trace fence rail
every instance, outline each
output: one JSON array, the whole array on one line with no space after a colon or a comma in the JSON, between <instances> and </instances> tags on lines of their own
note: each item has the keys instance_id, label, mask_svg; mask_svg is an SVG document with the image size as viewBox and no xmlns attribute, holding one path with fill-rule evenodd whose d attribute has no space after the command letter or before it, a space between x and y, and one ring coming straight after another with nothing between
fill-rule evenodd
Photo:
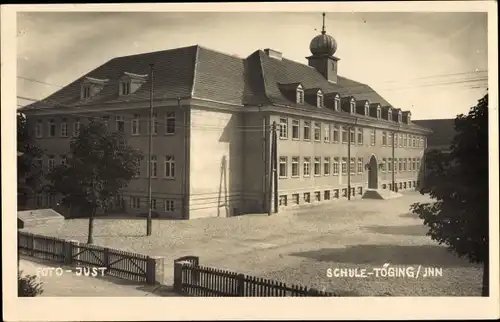
<instances>
[{"instance_id":1,"label":"fence rail","mask_svg":"<svg viewBox=\"0 0 500 322\"><path fill-rule=\"evenodd\" d=\"M80 243L76 241L72 241L18 231L18 253L22 255L53 261L70 266L102 268L107 275L129 280L151 284L163 281L163 258L159 257L151 257L143 255L99 246ZM85 271L90 275L90 270Z\"/></svg>"},{"instance_id":2,"label":"fence rail","mask_svg":"<svg viewBox=\"0 0 500 322\"><path fill-rule=\"evenodd\" d=\"M281 297L338 296L331 292L325 292L305 287L294 285L288 285L281 282L250 276L216 268L200 266L198 258L191 256L178 259L174 262L174 290L179 293L194 296L219 297Z\"/></svg>"}]
</instances>

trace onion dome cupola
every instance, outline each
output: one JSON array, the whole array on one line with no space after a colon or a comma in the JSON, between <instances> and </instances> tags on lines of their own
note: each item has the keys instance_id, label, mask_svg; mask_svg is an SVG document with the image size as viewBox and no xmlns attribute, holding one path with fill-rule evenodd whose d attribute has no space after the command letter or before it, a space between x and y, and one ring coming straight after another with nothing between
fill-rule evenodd
<instances>
[{"instance_id":1,"label":"onion dome cupola","mask_svg":"<svg viewBox=\"0 0 500 322\"><path fill-rule=\"evenodd\" d=\"M337 49L337 43L334 38L326 33L325 28L325 13L323 13L323 24L321 34L314 37L310 44L310 50L313 56L307 57L309 62L309 66L313 67L331 83L337 83L337 63L339 58L333 56Z\"/></svg>"}]
</instances>

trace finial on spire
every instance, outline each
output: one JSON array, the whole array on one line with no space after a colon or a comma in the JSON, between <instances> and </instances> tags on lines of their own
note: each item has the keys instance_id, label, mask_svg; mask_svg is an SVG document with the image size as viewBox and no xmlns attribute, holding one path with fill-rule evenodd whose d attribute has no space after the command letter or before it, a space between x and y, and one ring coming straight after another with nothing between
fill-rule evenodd
<instances>
[{"instance_id":1,"label":"finial on spire","mask_svg":"<svg viewBox=\"0 0 500 322\"><path fill-rule=\"evenodd\" d=\"M324 34L326 33L325 28L325 15L326 15L323 11L322 17L323 15L323 21L322 32L320 33Z\"/></svg>"}]
</instances>

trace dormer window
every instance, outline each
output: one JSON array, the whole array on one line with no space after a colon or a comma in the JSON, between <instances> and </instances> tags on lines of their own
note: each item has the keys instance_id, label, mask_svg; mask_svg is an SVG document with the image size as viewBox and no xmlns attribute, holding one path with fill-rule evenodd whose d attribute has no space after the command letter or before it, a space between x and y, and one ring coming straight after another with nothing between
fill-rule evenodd
<instances>
[{"instance_id":1,"label":"dormer window","mask_svg":"<svg viewBox=\"0 0 500 322\"><path fill-rule=\"evenodd\" d=\"M320 91L318 91L317 96L317 107L320 108L324 107L324 97L322 92Z\"/></svg>"},{"instance_id":2,"label":"dormer window","mask_svg":"<svg viewBox=\"0 0 500 322\"><path fill-rule=\"evenodd\" d=\"M296 103L299 104L304 104L304 91L301 85L298 85L296 91Z\"/></svg>"},{"instance_id":3,"label":"dormer window","mask_svg":"<svg viewBox=\"0 0 500 322\"><path fill-rule=\"evenodd\" d=\"M81 90L81 99L84 100L89 98L95 95L101 91L104 87L108 81L107 79L100 79L86 76L82 83Z\"/></svg>"},{"instance_id":4,"label":"dormer window","mask_svg":"<svg viewBox=\"0 0 500 322\"><path fill-rule=\"evenodd\" d=\"M334 107L335 111L339 111L340 109L340 97L341 96L337 95L334 100Z\"/></svg>"},{"instance_id":5,"label":"dormer window","mask_svg":"<svg viewBox=\"0 0 500 322\"><path fill-rule=\"evenodd\" d=\"M377 112L376 110L377 114L377 119L381 119L382 115L382 112L381 107L377 107Z\"/></svg>"},{"instance_id":6,"label":"dormer window","mask_svg":"<svg viewBox=\"0 0 500 322\"><path fill-rule=\"evenodd\" d=\"M365 104L364 110L364 114L365 116L369 116L369 104L367 101Z\"/></svg>"},{"instance_id":7,"label":"dormer window","mask_svg":"<svg viewBox=\"0 0 500 322\"><path fill-rule=\"evenodd\" d=\"M398 123L401 123L402 121L402 112L400 111L398 111Z\"/></svg>"},{"instance_id":8,"label":"dormer window","mask_svg":"<svg viewBox=\"0 0 500 322\"><path fill-rule=\"evenodd\" d=\"M389 108L388 111L388 121L392 121L392 109Z\"/></svg>"},{"instance_id":9,"label":"dormer window","mask_svg":"<svg viewBox=\"0 0 500 322\"><path fill-rule=\"evenodd\" d=\"M351 114L355 114L356 110L356 104L353 98L350 103L350 112Z\"/></svg>"},{"instance_id":10,"label":"dormer window","mask_svg":"<svg viewBox=\"0 0 500 322\"><path fill-rule=\"evenodd\" d=\"M407 123L410 124L411 120L411 115L412 114L408 113L407 118Z\"/></svg>"},{"instance_id":11,"label":"dormer window","mask_svg":"<svg viewBox=\"0 0 500 322\"><path fill-rule=\"evenodd\" d=\"M120 94L122 95L126 95L130 94L130 81L122 81L120 84Z\"/></svg>"},{"instance_id":12,"label":"dormer window","mask_svg":"<svg viewBox=\"0 0 500 322\"><path fill-rule=\"evenodd\" d=\"M133 93L137 91L147 80L148 76L147 74L143 75L136 74L125 72L124 71L124 75L120 78L120 83L119 94L122 95L128 95Z\"/></svg>"}]
</instances>

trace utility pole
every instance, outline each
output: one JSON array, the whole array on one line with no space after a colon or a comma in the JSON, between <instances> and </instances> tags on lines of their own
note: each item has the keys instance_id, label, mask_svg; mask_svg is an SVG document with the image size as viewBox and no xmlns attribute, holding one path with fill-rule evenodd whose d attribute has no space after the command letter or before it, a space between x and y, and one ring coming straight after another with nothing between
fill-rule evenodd
<instances>
[{"instance_id":1,"label":"utility pole","mask_svg":"<svg viewBox=\"0 0 500 322\"><path fill-rule=\"evenodd\" d=\"M273 153L273 168L274 190L274 213L278 213L279 204L278 187L278 173L277 169L278 165L277 141L277 126L276 122L273 122L273 148L274 146Z\"/></svg>"},{"instance_id":2,"label":"utility pole","mask_svg":"<svg viewBox=\"0 0 500 322\"><path fill-rule=\"evenodd\" d=\"M153 125L153 90L154 86L153 69L154 64L150 64L150 102L149 125L149 135L148 158L148 204L147 227L147 236L151 236L152 232L152 211L151 207L152 199L152 171L151 167L152 163L152 147Z\"/></svg>"}]
</instances>

